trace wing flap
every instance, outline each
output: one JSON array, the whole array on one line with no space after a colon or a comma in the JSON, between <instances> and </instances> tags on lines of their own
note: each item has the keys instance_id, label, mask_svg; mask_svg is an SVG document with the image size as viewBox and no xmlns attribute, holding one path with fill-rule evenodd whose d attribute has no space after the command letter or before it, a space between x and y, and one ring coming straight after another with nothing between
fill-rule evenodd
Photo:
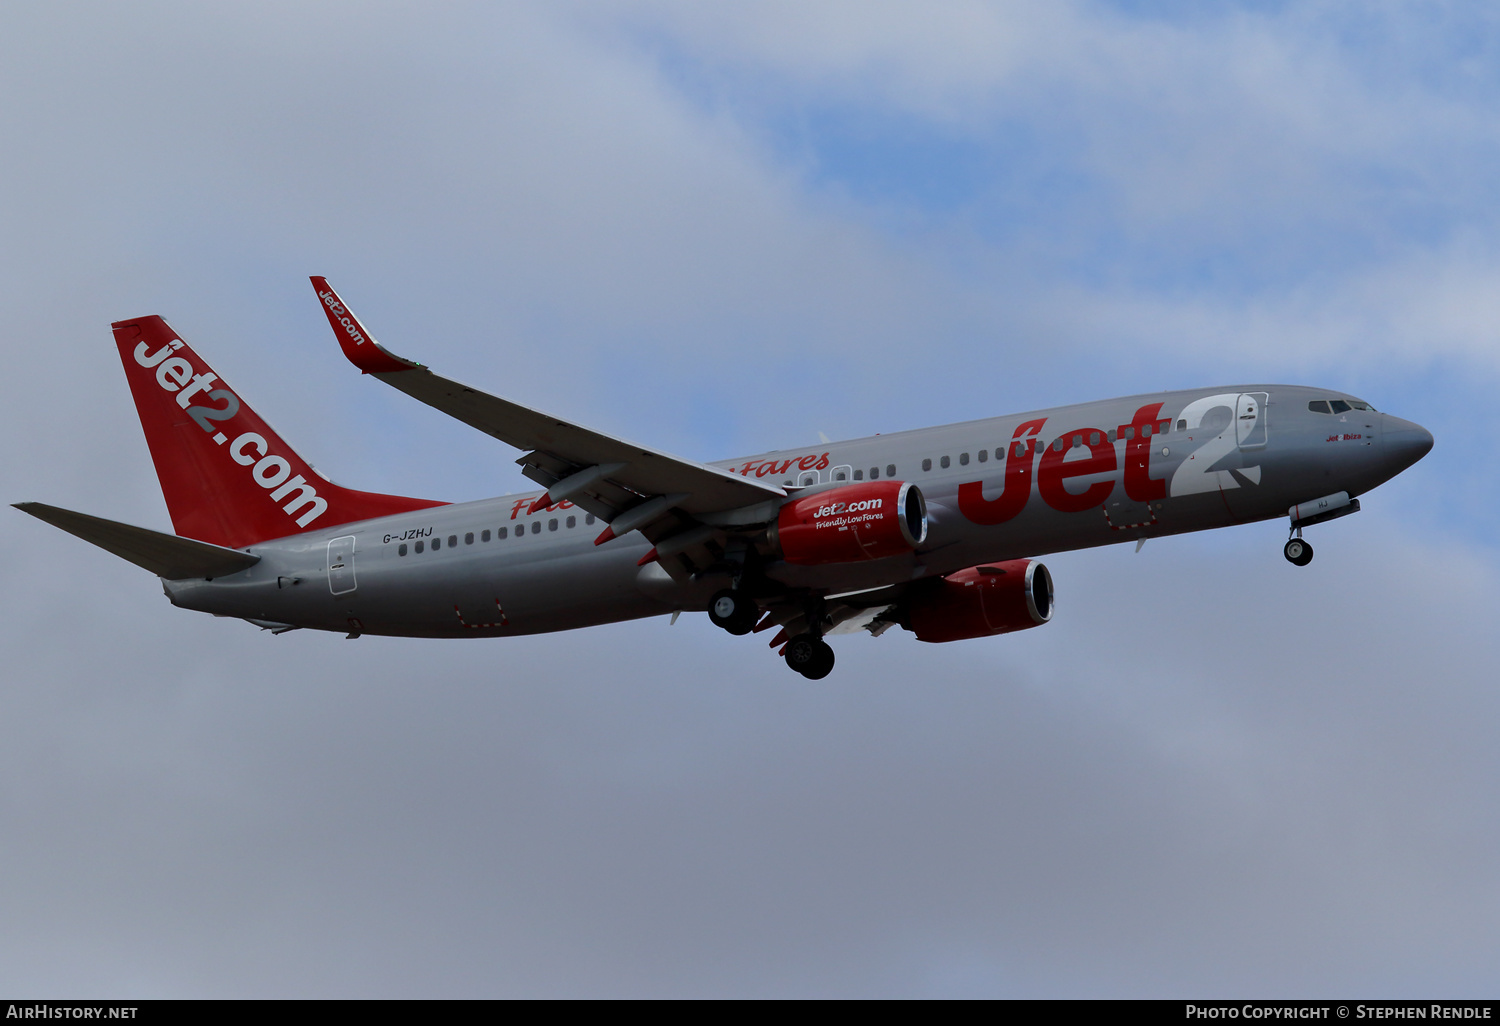
<instances>
[{"instance_id":1,"label":"wing flap","mask_svg":"<svg viewBox=\"0 0 1500 1026\"><path fill-rule=\"evenodd\" d=\"M226 576L246 569L261 561L259 556L209 543L121 523L37 502L13 503L18 509L95 545L161 577L172 580Z\"/></svg>"}]
</instances>

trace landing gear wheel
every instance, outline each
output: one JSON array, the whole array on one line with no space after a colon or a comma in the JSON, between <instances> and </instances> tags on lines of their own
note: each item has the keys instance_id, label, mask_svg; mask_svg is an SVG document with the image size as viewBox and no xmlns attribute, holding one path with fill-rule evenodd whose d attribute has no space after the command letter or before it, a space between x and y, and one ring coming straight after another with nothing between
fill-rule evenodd
<instances>
[{"instance_id":1,"label":"landing gear wheel","mask_svg":"<svg viewBox=\"0 0 1500 1026\"><path fill-rule=\"evenodd\" d=\"M1287 560L1297 566L1306 566L1313 560L1313 547L1301 538L1291 538L1284 547L1284 555Z\"/></svg>"},{"instance_id":2,"label":"landing gear wheel","mask_svg":"<svg viewBox=\"0 0 1500 1026\"><path fill-rule=\"evenodd\" d=\"M708 613L713 623L733 635L744 635L751 632L759 615L759 609L756 603L742 592L725 589L716 593L709 602Z\"/></svg>"},{"instance_id":3,"label":"landing gear wheel","mask_svg":"<svg viewBox=\"0 0 1500 1026\"><path fill-rule=\"evenodd\" d=\"M789 667L811 680L822 679L830 673L834 666L835 658L832 648L820 638L812 634L803 634L795 637L788 642L785 653L785 659Z\"/></svg>"}]
</instances>

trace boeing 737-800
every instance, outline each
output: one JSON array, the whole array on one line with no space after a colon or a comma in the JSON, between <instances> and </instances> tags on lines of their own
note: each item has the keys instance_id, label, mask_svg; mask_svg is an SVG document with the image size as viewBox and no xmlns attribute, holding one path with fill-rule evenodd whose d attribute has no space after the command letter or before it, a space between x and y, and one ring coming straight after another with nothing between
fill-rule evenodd
<instances>
[{"instance_id":1,"label":"boeing 737-800","mask_svg":"<svg viewBox=\"0 0 1500 1026\"><path fill-rule=\"evenodd\" d=\"M277 633L299 628L412 637L493 637L565 630L698 609L733 636L775 629L771 644L793 669L814 680L829 674L835 661L828 635L902 627L929 643L981 637L1036 627L1053 617L1053 581L1037 556L1287 516L1286 558L1300 567L1313 558L1302 528L1357 512L1361 495L1418 461L1434 444L1429 432L1339 391L1302 386L1247 384L1130 397L775 452L708 465L596 432L449 380L380 346L322 277L313 286L345 355L361 371L524 452L517 463L541 491L458 504L349 490L315 473L159 316L116 322L115 338L176 533L168 534L32 502L17 507L157 574L173 605L246 621Z\"/></svg>"}]
</instances>

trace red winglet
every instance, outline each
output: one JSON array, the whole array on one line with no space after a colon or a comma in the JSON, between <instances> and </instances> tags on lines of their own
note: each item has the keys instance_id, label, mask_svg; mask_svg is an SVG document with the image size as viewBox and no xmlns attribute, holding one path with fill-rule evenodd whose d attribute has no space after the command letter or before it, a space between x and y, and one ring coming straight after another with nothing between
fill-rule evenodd
<instances>
[{"instance_id":1,"label":"red winglet","mask_svg":"<svg viewBox=\"0 0 1500 1026\"><path fill-rule=\"evenodd\" d=\"M546 508L551 504L550 499L547 493L544 493L536 499L527 510L527 515L532 515Z\"/></svg>"},{"instance_id":2,"label":"red winglet","mask_svg":"<svg viewBox=\"0 0 1500 1026\"><path fill-rule=\"evenodd\" d=\"M364 373L383 373L401 371L417 368L421 365L392 354L378 344L322 276L311 276L311 281L325 309L325 313L346 357Z\"/></svg>"},{"instance_id":3,"label":"red winglet","mask_svg":"<svg viewBox=\"0 0 1500 1026\"><path fill-rule=\"evenodd\" d=\"M644 566L650 563L657 561L658 557L657 549L654 547L638 561L638 566Z\"/></svg>"},{"instance_id":4,"label":"red winglet","mask_svg":"<svg viewBox=\"0 0 1500 1026\"><path fill-rule=\"evenodd\" d=\"M596 539L593 545L597 546L605 543L613 539L615 535L612 527L607 527Z\"/></svg>"}]
</instances>

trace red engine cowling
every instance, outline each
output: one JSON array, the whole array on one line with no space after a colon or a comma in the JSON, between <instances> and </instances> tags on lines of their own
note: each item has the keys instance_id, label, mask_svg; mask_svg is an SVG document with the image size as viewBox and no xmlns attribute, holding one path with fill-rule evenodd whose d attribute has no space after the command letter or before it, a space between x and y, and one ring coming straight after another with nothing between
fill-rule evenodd
<instances>
[{"instance_id":1,"label":"red engine cowling","mask_svg":"<svg viewBox=\"0 0 1500 1026\"><path fill-rule=\"evenodd\" d=\"M863 561L910 553L925 540L927 531L926 504L919 489L909 482L881 481L846 486L791 500L782 506L770 533L772 542L790 564L817 565Z\"/></svg>"},{"instance_id":2,"label":"red engine cowling","mask_svg":"<svg viewBox=\"0 0 1500 1026\"><path fill-rule=\"evenodd\" d=\"M1050 621L1053 608L1052 578L1042 563L1023 559L967 568L909 590L904 624L919 640L936 643L990 636L1031 628Z\"/></svg>"}]
</instances>

